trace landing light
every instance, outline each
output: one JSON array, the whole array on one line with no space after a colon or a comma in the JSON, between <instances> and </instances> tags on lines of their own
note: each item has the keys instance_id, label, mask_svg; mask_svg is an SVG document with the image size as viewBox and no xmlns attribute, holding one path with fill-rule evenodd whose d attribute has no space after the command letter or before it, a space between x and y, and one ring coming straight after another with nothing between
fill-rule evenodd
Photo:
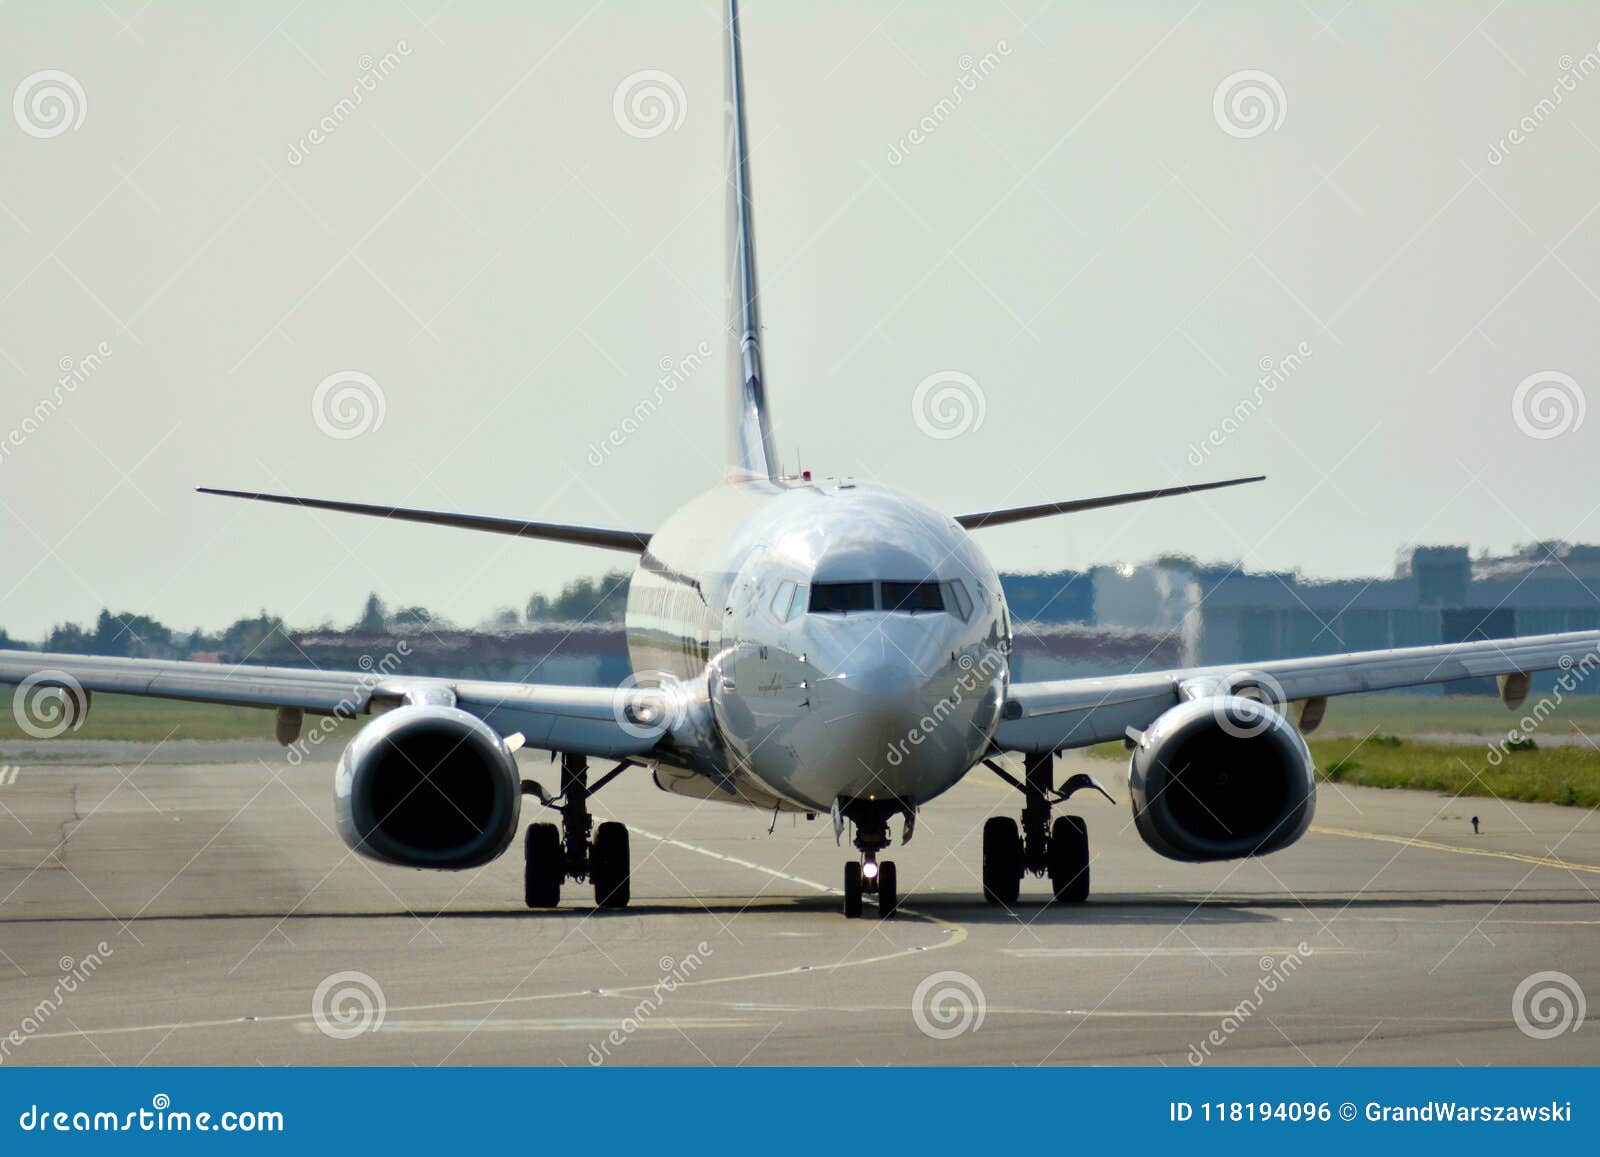
<instances>
[{"instance_id":1,"label":"landing light","mask_svg":"<svg viewBox=\"0 0 1600 1157\"><path fill-rule=\"evenodd\" d=\"M875 879L878 875L879 868L877 863L873 861L869 861L864 864L862 869L863 875L866 879Z\"/></svg>"}]
</instances>

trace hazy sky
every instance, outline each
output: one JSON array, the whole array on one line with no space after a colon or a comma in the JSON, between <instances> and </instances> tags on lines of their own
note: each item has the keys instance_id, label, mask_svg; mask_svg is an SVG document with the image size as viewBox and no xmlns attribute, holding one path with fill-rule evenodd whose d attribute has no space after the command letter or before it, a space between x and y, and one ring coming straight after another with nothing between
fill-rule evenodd
<instances>
[{"instance_id":1,"label":"hazy sky","mask_svg":"<svg viewBox=\"0 0 1600 1157\"><path fill-rule=\"evenodd\" d=\"M746 2L744 19L769 387L784 461L903 486L951 513L1263 471L1271 480L1253 488L983 532L1000 567L1052 570L1176 550L1334 576L1387 572L1401 543L1600 539L1594 451L1600 414L1579 425L1600 329L1600 17L1590 5L1290 3ZM11 0L0 9L0 73L12 112L0 123L0 625L25 638L108 605L208 628L263 606L298 624L353 620L368 589L470 622L626 555L196 497L203 484L646 529L716 477L722 461L722 253L720 4L685 2L102 4ZM913 410L919 383L938 373L981 400L981 426L931 438ZM616 450L592 451L702 341L714 353ZM331 413L341 373L370 377L383 411ZM1260 366L1293 360L1266 390ZM71 390L56 380L96 356Z\"/></svg>"}]
</instances>

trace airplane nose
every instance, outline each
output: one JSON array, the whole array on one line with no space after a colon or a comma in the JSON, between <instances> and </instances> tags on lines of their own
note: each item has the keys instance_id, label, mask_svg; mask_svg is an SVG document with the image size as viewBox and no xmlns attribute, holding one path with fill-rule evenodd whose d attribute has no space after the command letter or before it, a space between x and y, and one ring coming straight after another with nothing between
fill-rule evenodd
<instances>
[{"instance_id":1,"label":"airplane nose","mask_svg":"<svg viewBox=\"0 0 1600 1157\"><path fill-rule=\"evenodd\" d=\"M893 711L915 705L918 694L925 686L926 680L908 664L878 664L847 674L839 683L853 698L858 699L863 710Z\"/></svg>"},{"instance_id":2,"label":"airplane nose","mask_svg":"<svg viewBox=\"0 0 1600 1157\"><path fill-rule=\"evenodd\" d=\"M862 668L838 680L828 730L836 744L835 750L845 769L866 772L879 793L889 784L882 778L887 768L901 762L933 706L929 681L913 668L902 664L885 664Z\"/></svg>"}]
</instances>

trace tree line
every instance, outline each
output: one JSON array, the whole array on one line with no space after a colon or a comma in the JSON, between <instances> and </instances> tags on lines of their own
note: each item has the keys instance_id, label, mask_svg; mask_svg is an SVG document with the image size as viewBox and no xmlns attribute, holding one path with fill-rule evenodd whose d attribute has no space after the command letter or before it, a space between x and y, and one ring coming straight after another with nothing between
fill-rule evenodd
<instances>
[{"instance_id":1,"label":"tree line","mask_svg":"<svg viewBox=\"0 0 1600 1157\"><path fill-rule=\"evenodd\" d=\"M37 645L43 651L128 657L178 657L214 653L226 658L280 656L295 649L283 619L262 609L256 616L241 617L219 632L209 632L200 627L179 631L145 614L102 610L91 627L72 622L57 623ZM614 623L623 621L629 574L613 570L598 578L581 578L568 583L554 596L537 593L531 596L521 614L512 608L500 608L478 627L488 630L513 630L526 624L571 621ZM391 611L375 591L368 596L357 618L344 629L364 635L458 629L450 621L420 605L403 606ZM0 649L16 649L28 646L0 628ZM332 633L342 629L328 621L318 629Z\"/></svg>"}]
</instances>

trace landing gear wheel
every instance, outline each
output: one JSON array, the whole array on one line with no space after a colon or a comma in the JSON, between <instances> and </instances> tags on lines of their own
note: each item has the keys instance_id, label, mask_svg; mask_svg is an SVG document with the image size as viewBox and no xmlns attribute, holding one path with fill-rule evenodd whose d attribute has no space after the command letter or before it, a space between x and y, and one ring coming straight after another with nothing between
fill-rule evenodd
<instances>
[{"instance_id":1,"label":"landing gear wheel","mask_svg":"<svg viewBox=\"0 0 1600 1157\"><path fill-rule=\"evenodd\" d=\"M1048 852L1048 873L1057 902L1083 902L1089 897L1090 885L1089 846L1085 821L1080 816L1068 815L1055 818L1052 829Z\"/></svg>"},{"instance_id":2,"label":"landing gear wheel","mask_svg":"<svg viewBox=\"0 0 1600 1157\"><path fill-rule=\"evenodd\" d=\"M565 862L559 829L552 823L537 823L528 826L525 845L525 902L528 908L553 908L559 906L561 885L565 874Z\"/></svg>"},{"instance_id":3,"label":"landing gear wheel","mask_svg":"<svg viewBox=\"0 0 1600 1157\"><path fill-rule=\"evenodd\" d=\"M626 907L630 899L630 864L628 831L624 823L606 822L598 826L591 849L590 864L590 875L594 886L596 902L601 909L620 909Z\"/></svg>"},{"instance_id":4,"label":"landing gear wheel","mask_svg":"<svg viewBox=\"0 0 1600 1157\"><path fill-rule=\"evenodd\" d=\"M982 881L985 900L993 904L1011 905L1017 903L1023 871L1021 838L1016 821L1007 817L993 816L986 820L983 831Z\"/></svg>"},{"instance_id":5,"label":"landing gear wheel","mask_svg":"<svg viewBox=\"0 0 1600 1157\"><path fill-rule=\"evenodd\" d=\"M861 863L854 861L846 862L844 874L844 892L843 911L845 916L852 919L859 918L862 914L862 880Z\"/></svg>"},{"instance_id":6,"label":"landing gear wheel","mask_svg":"<svg viewBox=\"0 0 1600 1157\"><path fill-rule=\"evenodd\" d=\"M879 871L877 891L878 911L880 918L886 919L894 916L898 909L897 875L896 866L893 861L884 861L879 864Z\"/></svg>"}]
</instances>

